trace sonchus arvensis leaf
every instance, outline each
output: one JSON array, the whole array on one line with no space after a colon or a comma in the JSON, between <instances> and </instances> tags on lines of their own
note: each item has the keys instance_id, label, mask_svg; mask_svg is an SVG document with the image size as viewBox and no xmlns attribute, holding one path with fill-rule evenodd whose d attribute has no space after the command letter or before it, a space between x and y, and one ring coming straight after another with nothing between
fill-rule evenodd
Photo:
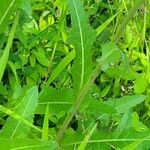
<instances>
[{"instance_id":1,"label":"sonchus arvensis leaf","mask_svg":"<svg viewBox=\"0 0 150 150\"><path fill-rule=\"evenodd\" d=\"M80 0L68 0L69 8L71 14L72 30L71 28L70 39L70 43L74 46L75 50L75 56L73 69L72 73L73 77L73 85L75 94L76 96L80 89L81 90L83 86L87 81L91 74L92 70L92 61L91 57L92 51L92 46L94 41L96 37L96 31L93 30L90 26L88 21L88 17L83 7L80 3Z\"/></svg>"},{"instance_id":2,"label":"sonchus arvensis leaf","mask_svg":"<svg viewBox=\"0 0 150 150\"><path fill-rule=\"evenodd\" d=\"M38 89L35 85L34 87L30 88L26 93L17 109L14 111L18 114L23 118L32 123L35 109L38 103ZM9 117L7 120L0 133L0 137L7 138L11 139L19 137L26 137L30 129L30 127L29 127L22 122L21 120L17 120L12 117Z\"/></svg>"}]
</instances>

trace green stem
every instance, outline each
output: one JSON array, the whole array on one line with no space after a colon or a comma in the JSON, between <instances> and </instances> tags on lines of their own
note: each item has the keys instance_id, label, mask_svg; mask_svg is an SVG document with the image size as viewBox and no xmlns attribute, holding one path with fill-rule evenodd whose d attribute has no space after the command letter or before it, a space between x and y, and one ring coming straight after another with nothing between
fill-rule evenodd
<instances>
[{"instance_id":1,"label":"green stem","mask_svg":"<svg viewBox=\"0 0 150 150\"><path fill-rule=\"evenodd\" d=\"M142 51L144 54L144 42L146 45L146 37L145 39L146 35L146 31L147 19L147 9L146 4L145 2L145 7L143 7L144 11L143 9L144 13L144 16L143 21L144 19L143 24L142 37ZM147 52L146 53L147 55Z\"/></svg>"},{"instance_id":2,"label":"green stem","mask_svg":"<svg viewBox=\"0 0 150 150\"><path fill-rule=\"evenodd\" d=\"M48 65L47 75L45 79L45 84L47 82L49 74L50 74L51 70L51 68L54 57L57 45L57 40L54 45L54 46L51 58L50 57L49 67Z\"/></svg>"}]
</instances>

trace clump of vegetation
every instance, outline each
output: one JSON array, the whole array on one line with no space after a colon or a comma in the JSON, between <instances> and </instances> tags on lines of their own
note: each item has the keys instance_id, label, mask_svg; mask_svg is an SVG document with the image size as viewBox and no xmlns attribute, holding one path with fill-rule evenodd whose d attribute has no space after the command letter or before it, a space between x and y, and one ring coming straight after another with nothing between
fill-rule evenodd
<instances>
[{"instance_id":1,"label":"clump of vegetation","mask_svg":"<svg viewBox=\"0 0 150 150\"><path fill-rule=\"evenodd\" d=\"M74 149L81 150L87 149L98 150L120 149L123 150L146 150L150 148L150 88L150 53L149 49L150 45L150 40L149 36L150 32L150 0L134 0L129 1L125 0L120 1L102 0L13 0L4 1L0 0L0 21L0 147L4 150L26 149L49 150L57 149L68 150Z\"/></svg>"}]
</instances>

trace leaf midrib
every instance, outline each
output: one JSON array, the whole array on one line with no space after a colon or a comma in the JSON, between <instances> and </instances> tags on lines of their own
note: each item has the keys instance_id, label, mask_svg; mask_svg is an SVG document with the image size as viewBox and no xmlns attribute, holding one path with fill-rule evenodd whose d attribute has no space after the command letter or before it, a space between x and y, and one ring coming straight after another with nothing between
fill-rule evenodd
<instances>
[{"instance_id":1,"label":"leaf midrib","mask_svg":"<svg viewBox=\"0 0 150 150\"><path fill-rule=\"evenodd\" d=\"M21 122L22 121L18 121L18 122L15 129L14 130L14 131L11 136L10 139L12 139L17 129ZM26 111L31 101L31 97L28 102L24 111L23 112L22 117L24 117Z\"/></svg>"},{"instance_id":2,"label":"leaf midrib","mask_svg":"<svg viewBox=\"0 0 150 150\"><path fill-rule=\"evenodd\" d=\"M84 72L84 64L85 66L84 62L84 58L85 60L84 55L84 46L83 37L81 24L79 16L77 9L77 7L74 0L73 1L73 3L77 18L78 22L80 36L81 46L81 51L82 55L81 59L82 57L81 71L81 80L79 88L80 90L83 84Z\"/></svg>"}]
</instances>

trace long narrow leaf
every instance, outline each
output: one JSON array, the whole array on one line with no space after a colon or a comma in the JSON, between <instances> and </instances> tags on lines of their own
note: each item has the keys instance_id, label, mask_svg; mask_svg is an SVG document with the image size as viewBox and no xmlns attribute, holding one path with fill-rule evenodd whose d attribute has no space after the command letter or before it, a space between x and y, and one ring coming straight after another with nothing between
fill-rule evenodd
<instances>
[{"instance_id":1,"label":"long narrow leaf","mask_svg":"<svg viewBox=\"0 0 150 150\"><path fill-rule=\"evenodd\" d=\"M90 139L90 138L94 131L97 125L96 123L89 133L88 135L87 133L87 135L81 143L77 150L84 150Z\"/></svg>"},{"instance_id":2,"label":"long narrow leaf","mask_svg":"<svg viewBox=\"0 0 150 150\"><path fill-rule=\"evenodd\" d=\"M96 29L97 35L97 36L110 24L118 14L120 12L117 13L111 17L107 20L101 25Z\"/></svg>"},{"instance_id":3,"label":"long narrow leaf","mask_svg":"<svg viewBox=\"0 0 150 150\"><path fill-rule=\"evenodd\" d=\"M56 78L68 64L74 59L75 55L75 53L73 49L72 51L68 53L66 57L63 59L62 60L54 70L51 74L49 80L48 78L47 84L48 84L52 83L55 78L56 80Z\"/></svg>"},{"instance_id":4,"label":"long narrow leaf","mask_svg":"<svg viewBox=\"0 0 150 150\"><path fill-rule=\"evenodd\" d=\"M47 140L48 138L49 122L49 104L47 104L47 108L46 108L44 120L42 134L42 138L43 140Z\"/></svg>"},{"instance_id":5,"label":"long narrow leaf","mask_svg":"<svg viewBox=\"0 0 150 150\"><path fill-rule=\"evenodd\" d=\"M19 13L17 13L15 18L14 21L14 22L9 35L7 44L2 56L0 59L0 82L1 82L4 72L4 71L6 67L9 55L9 54L12 44L16 29L16 28L18 21L19 17Z\"/></svg>"},{"instance_id":6,"label":"long narrow leaf","mask_svg":"<svg viewBox=\"0 0 150 150\"><path fill-rule=\"evenodd\" d=\"M0 0L0 7L1 5L0 14L0 32L3 31L3 30L7 24L8 24L11 13L9 12L14 8L15 2L17 0L8 0L6 1Z\"/></svg>"},{"instance_id":7,"label":"long narrow leaf","mask_svg":"<svg viewBox=\"0 0 150 150\"><path fill-rule=\"evenodd\" d=\"M84 10L84 9L80 3L80 0L69 0L69 9L71 14L72 22L72 30L70 35L70 39L71 45L72 43L75 48L75 57L73 71L73 84L75 95L76 95L86 82L90 75L92 70L91 53L92 53L91 48L92 46L96 36L96 32L91 28L88 22L88 17Z\"/></svg>"}]
</instances>

